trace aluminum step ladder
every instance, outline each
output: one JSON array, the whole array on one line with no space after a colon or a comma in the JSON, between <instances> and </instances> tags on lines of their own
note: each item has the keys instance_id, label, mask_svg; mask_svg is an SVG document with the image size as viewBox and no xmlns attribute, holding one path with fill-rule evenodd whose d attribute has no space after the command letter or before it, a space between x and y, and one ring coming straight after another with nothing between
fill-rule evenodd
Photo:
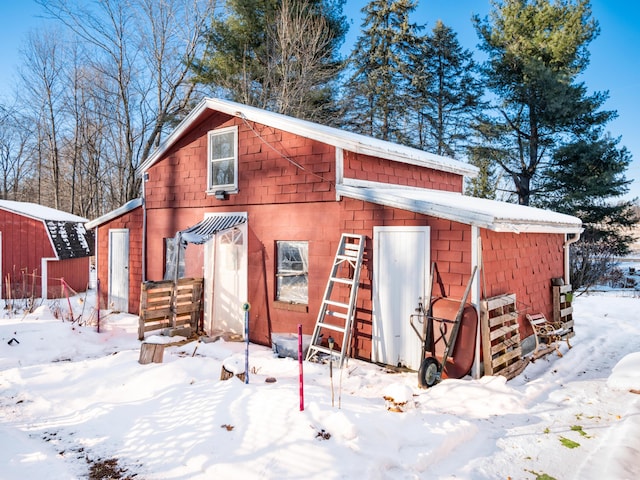
<instances>
[{"instance_id":1,"label":"aluminum step ladder","mask_svg":"<svg viewBox=\"0 0 640 480\"><path fill-rule=\"evenodd\" d=\"M338 247L321 306L312 336L306 359L308 361L320 354L332 356L339 356L339 366L341 367L351 342L352 323L355 317L357 293L359 286L359 278L363 260L366 236L343 233ZM340 351L326 346L334 332L342 334L342 339ZM348 297L348 302L343 300Z\"/></svg>"}]
</instances>

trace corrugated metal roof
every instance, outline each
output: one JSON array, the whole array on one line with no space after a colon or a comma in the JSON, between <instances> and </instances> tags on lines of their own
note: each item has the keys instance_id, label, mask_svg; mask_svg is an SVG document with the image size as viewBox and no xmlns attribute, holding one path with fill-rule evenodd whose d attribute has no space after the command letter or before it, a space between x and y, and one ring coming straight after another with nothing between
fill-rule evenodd
<instances>
[{"instance_id":1,"label":"corrugated metal roof","mask_svg":"<svg viewBox=\"0 0 640 480\"><path fill-rule=\"evenodd\" d=\"M212 238L216 233L233 228L238 225L245 223L248 219L243 215L214 215L206 218L200 222L186 229L179 232L182 240L188 243L198 244L202 244Z\"/></svg>"}]
</instances>

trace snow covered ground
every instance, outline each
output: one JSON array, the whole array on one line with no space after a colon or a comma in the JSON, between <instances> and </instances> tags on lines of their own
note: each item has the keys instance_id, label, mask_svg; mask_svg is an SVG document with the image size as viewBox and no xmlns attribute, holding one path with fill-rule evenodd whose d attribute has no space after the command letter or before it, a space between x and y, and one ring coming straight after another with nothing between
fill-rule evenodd
<instances>
[{"instance_id":1,"label":"snow covered ground","mask_svg":"<svg viewBox=\"0 0 640 480\"><path fill-rule=\"evenodd\" d=\"M304 411L300 411L298 361L275 357L270 349L251 344L249 384L235 378L219 381L223 361L244 363L244 344L219 342L166 346L163 364L138 364L140 349L136 331L137 316L108 314L98 334L95 327L55 319L53 306L41 306L30 315L5 311L0 321L0 479L134 478L139 479L446 479L634 479L640 476L640 298L623 297L611 292L574 298L576 333L571 351L562 344L563 357L552 354L529 365L522 374L507 383L501 376L444 381L429 390L418 389L416 373L390 373L372 364L351 360L343 370L335 368L330 379L329 366L304 362ZM388 410L385 395L407 403L401 413ZM88 294L83 317L90 318L92 299ZM78 315L77 297L72 305Z\"/></svg>"}]
</instances>

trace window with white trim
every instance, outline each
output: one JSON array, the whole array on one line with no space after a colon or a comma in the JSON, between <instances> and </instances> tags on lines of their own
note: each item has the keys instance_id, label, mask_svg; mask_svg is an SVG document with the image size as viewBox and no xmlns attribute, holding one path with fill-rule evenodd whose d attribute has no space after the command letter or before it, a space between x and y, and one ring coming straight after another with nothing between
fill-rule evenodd
<instances>
[{"instance_id":1,"label":"window with white trim","mask_svg":"<svg viewBox=\"0 0 640 480\"><path fill-rule=\"evenodd\" d=\"M238 150L237 146L238 140L238 131L237 126L233 126L208 132L208 192L213 193L222 191L226 192L237 191L238 185Z\"/></svg>"},{"instance_id":2,"label":"window with white trim","mask_svg":"<svg viewBox=\"0 0 640 480\"><path fill-rule=\"evenodd\" d=\"M304 304L308 304L308 242L304 241L276 241L277 255L276 278L276 300L289 303Z\"/></svg>"}]
</instances>

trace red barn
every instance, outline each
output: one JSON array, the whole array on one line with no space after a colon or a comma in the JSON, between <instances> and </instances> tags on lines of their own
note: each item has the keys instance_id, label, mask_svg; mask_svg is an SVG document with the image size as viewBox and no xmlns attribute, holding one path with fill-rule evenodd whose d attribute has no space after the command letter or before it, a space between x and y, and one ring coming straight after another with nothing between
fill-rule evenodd
<instances>
[{"instance_id":1,"label":"red barn","mask_svg":"<svg viewBox=\"0 0 640 480\"><path fill-rule=\"evenodd\" d=\"M421 343L409 325L409 318L426 292L432 262L438 267L443 295L460 299L469 282L471 286L470 302L478 309L482 299L508 293L517 295L522 333L529 333L523 318L523 310L552 313L551 278L567 277L568 245L581 233L581 222L577 218L544 210L463 196L464 178L477 175L477 169L469 164L403 146L223 100L205 98L137 170L144 182L142 202L134 209L91 222L98 227L98 269L102 282L107 282L110 255L107 240L110 230L119 230L130 220L140 231L140 272L129 272L129 293L133 293L139 280L158 280L176 275L172 252L184 250L178 274L205 278L204 325L206 331L227 330L243 335L241 304L250 301L250 340L269 345L272 332L295 332L299 323L306 334L313 331L342 233L363 235L366 240L354 328L354 355L362 359L412 368L419 367ZM136 312L136 295L129 296L129 311ZM469 281L475 268L481 272Z\"/></svg>"},{"instance_id":2,"label":"red barn","mask_svg":"<svg viewBox=\"0 0 640 480\"><path fill-rule=\"evenodd\" d=\"M0 224L1 272L2 298L28 298L33 297L58 298L64 295L62 280L76 292L84 291L88 288L89 280L90 258L93 254L93 240L91 234L86 231L84 225L87 219L54 209L31 203L0 200Z\"/></svg>"}]
</instances>

